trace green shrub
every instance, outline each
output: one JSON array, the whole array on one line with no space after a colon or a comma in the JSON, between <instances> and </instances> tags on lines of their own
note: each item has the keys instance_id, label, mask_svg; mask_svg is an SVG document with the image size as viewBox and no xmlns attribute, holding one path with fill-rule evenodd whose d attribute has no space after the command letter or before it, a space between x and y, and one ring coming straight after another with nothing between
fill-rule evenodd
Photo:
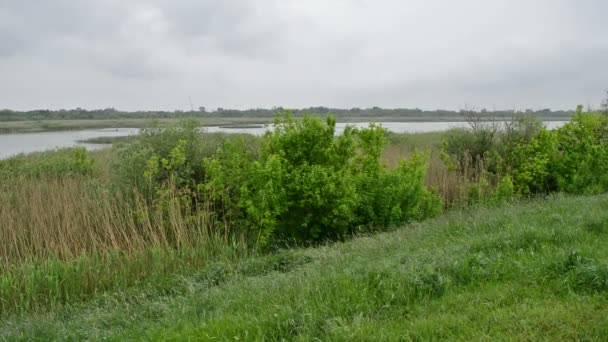
<instances>
[{"instance_id":1,"label":"green shrub","mask_svg":"<svg viewBox=\"0 0 608 342\"><path fill-rule=\"evenodd\" d=\"M539 130L529 138L522 138L514 139L515 143L508 149L504 159L506 165L504 169L512 175L516 192L522 194L545 193L556 191L562 191L572 193L596 193L608 191L608 117L597 112L583 113L582 106L579 106L576 114L569 123L554 131L549 131L543 128Z\"/></svg>"},{"instance_id":2,"label":"green shrub","mask_svg":"<svg viewBox=\"0 0 608 342\"><path fill-rule=\"evenodd\" d=\"M608 191L608 117L599 113L582 113L582 106L578 107L577 113L570 122L557 131L557 149L560 157L556 159L555 173L560 190L573 193L596 193Z\"/></svg>"},{"instance_id":3,"label":"green shrub","mask_svg":"<svg viewBox=\"0 0 608 342\"><path fill-rule=\"evenodd\" d=\"M394 226L413 219L421 219L434 216L440 212L443 206L441 199L437 194L426 189L424 185L424 179L426 172L426 157L417 153L408 160L403 160L395 170L378 169L375 173L364 169L354 177L358 196L356 211L358 223L378 227Z\"/></svg>"},{"instance_id":4,"label":"green shrub","mask_svg":"<svg viewBox=\"0 0 608 342\"><path fill-rule=\"evenodd\" d=\"M199 190L205 193L209 208L218 217L236 227L244 227L248 225L244 201L240 193L246 190L245 186L252 180L254 162L259 158L259 150L256 144L251 144L251 137L239 136L232 139L227 139L222 147L218 149L213 157L205 158L204 164L207 174L205 183L199 185Z\"/></svg>"},{"instance_id":5,"label":"green shrub","mask_svg":"<svg viewBox=\"0 0 608 342\"><path fill-rule=\"evenodd\" d=\"M288 115L283 118L276 117L274 130L267 133L262 140L262 146L259 160L254 163L250 180L242 190L242 204L246 210L250 223L259 233L258 241L266 244L272 234L288 240L303 241L337 237L347 233L353 220L356 192L351 180L351 164L356 153L354 141L355 129L348 127L341 136L335 137L335 118L329 116L325 123L316 117L306 116L301 120L294 120Z\"/></svg>"},{"instance_id":6,"label":"green shrub","mask_svg":"<svg viewBox=\"0 0 608 342\"><path fill-rule=\"evenodd\" d=\"M493 202L496 204L502 204L510 202L515 198L515 188L511 176L507 175L502 177L497 185L493 195Z\"/></svg>"},{"instance_id":7,"label":"green shrub","mask_svg":"<svg viewBox=\"0 0 608 342\"><path fill-rule=\"evenodd\" d=\"M555 133L543 128L527 143L523 143L516 146L507 159L510 167L516 192L521 194L542 193L546 193L557 190L556 177L554 170L554 161L557 157L556 152L557 137Z\"/></svg>"},{"instance_id":8,"label":"green shrub","mask_svg":"<svg viewBox=\"0 0 608 342\"><path fill-rule=\"evenodd\" d=\"M335 135L335 119L330 116L324 121L314 116L306 116L301 120L293 120L290 115L276 118L274 129L261 138L261 148L258 155L242 143L230 142L213 157L205 160L208 178L203 186L213 203L217 213L251 232L262 245L266 245L273 239L292 241L314 241L339 238L350 232L356 227L385 227L413 219L420 219L437 214L442 208L441 198L424 187L426 164L424 156L417 154L394 170L387 170L380 157L386 144L385 131L381 126L373 124L368 128L358 130L348 126L340 136Z\"/></svg>"},{"instance_id":9,"label":"green shrub","mask_svg":"<svg viewBox=\"0 0 608 342\"><path fill-rule=\"evenodd\" d=\"M187 187L191 190L195 190L196 184L202 183L205 179L205 171L203 159L212 156L225 139L225 135L204 133L196 120L185 120L174 126L166 127L152 127L143 129L137 139L132 142L118 145L113 148L111 160L111 171L113 183L118 189L129 191L136 190L144 195L149 199L153 198L157 189L165 187L168 181L179 188Z\"/></svg>"},{"instance_id":10,"label":"green shrub","mask_svg":"<svg viewBox=\"0 0 608 342\"><path fill-rule=\"evenodd\" d=\"M445 139L442 152L451 162L455 166L462 171L471 165L478 165L494 147L494 141L485 133L480 134L471 129L461 128L454 128L446 132Z\"/></svg>"}]
</instances>

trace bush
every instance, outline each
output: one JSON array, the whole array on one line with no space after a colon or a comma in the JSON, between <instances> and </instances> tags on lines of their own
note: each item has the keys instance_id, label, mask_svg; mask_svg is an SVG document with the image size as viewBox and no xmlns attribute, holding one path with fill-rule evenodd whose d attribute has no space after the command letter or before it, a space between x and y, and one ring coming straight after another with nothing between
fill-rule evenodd
<instances>
[{"instance_id":1,"label":"bush","mask_svg":"<svg viewBox=\"0 0 608 342\"><path fill-rule=\"evenodd\" d=\"M352 128L347 128L341 136L335 137L335 119L329 116L325 123L316 117L306 116L301 120L294 120L288 115L282 119L277 117L274 130L263 136L259 160L253 164L251 179L242 190L242 203L248 216L250 224L259 232L259 241L265 244L272 234L292 241L306 241L337 237L347 233L353 221L353 211L356 195L351 175L351 166L355 153L354 136L356 131Z\"/></svg>"},{"instance_id":2,"label":"bush","mask_svg":"<svg viewBox=\"0 0 608 342\"><path fill-rule=\"evenodd\" d=\"M383 168L368 167L368 169L363 169L354 177L358 196L356 214L358 223L378 227L385 227L394 226L413 219L421 219L434 216L440 212L443 206L441 198L436 194L426 189L424 185L424 179L426 172L426 157L416 152L409 160L403 160L395 170L387 170Z\"/></svg>"},{"instance_id":3,"label":"bush","mask_svg":"<svg viewBox=\"0 0 608 342\"><path fill-rule=\"evenodd\" d=\"M554 170L554 161L557 157L556 152L557 137L555 133L543 128L527 143L522 143L516 146L507 158L515 186L516 192L522 194L545 193L557 190L556 177Z\"/></svg>"},{"instance_id":4,"label":"bush","mask_svg":"<svg viewBox=\"0 0 608 342\"><path fill-rule=\"evenodd\" d=\"M505 175L498 183L493 195L493 202L496 204L502 204L511 202L515 197L515 188L511 176Z\"/></svg>"},{"instance_id":5,"label":"bush","mask_svg":"<svg viewBox=\"0 0 608 342\"><path fill-rule=\"evenodd\" d=\"M293 120L290 115L275 119L274 130L267 133L261 140L261 148L257 157L242 144L230 144L205 161L209 177L204 187L223 214L255 234L256 240L264 245L275 239L291 241L314 241L339 238L352 231L356 226L385 227L413 219L419 219L436 214L443 206L437 195L426 190L423 183L426 167L425 158L417 153L410 161L403 161L396 170L387 170L380 160L385 143L386 130L373 123L369 128L358 130L348 126L340 136L335 135L335 119L329 116L324 123L319 117L306 116L301 120Z\"/></svg>"},{"instance_id":6,"label":"bush","mask_svg":"<svg viewBox=\"0 0 608 342\"><path fill-rule=\"evenodd\" d=\"M578 107L577 113L570 122L557 131L557 148L559 156L556 160L555 172L560 190L573 193L596 193L608 191L608 117L599 113L582 113L582 106Z\"/></svg>"},{"instance_id":7,"label":"bush","mask_svg":"<svg viewBox=\"0 0 608 342\"><path fill-rule=\"evenodd\" d=\"M572 193L596 193L608 191L608 117L598 112L583 113L582 106L579 106L576 114L569 123L554 131L550 131L544 128L539 129L537 124L529 120L516 125L517 129L513 130L514 126L508 127L505 136L506 140L502 145L504 149L500 158L502 165L500 169L502 173L512 176L514 188L517 193L525 195L561 191Z\"/></svg>"},{"instance_id":8,"label":"bush","mask_svg":"<svg viewBox=\"0 0 608 342\"><path fill-rule=\"evenodd\" d=\"M225 140L225 136L221 134L212 134L204 133L196 120L185 120L174 126L166 127L152 127L143 129L138 137L134 142L119 144L113 148L111 160L111 169L113 184L119 189L130 193L134 190L145 195L147 199L152 199L157 189L166 187L167 181L180 188L186 187L193 192L197 184L204 182L206 173L203 162L204 158L212 156Z\"/></svg>"}]
</instances>

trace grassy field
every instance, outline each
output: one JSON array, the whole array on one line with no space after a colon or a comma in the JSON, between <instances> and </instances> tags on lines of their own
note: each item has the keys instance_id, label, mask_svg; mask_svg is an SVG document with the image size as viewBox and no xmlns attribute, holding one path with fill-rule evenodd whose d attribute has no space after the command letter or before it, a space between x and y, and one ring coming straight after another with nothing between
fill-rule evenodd
<instances>
[{"instance_id":1,"label":"grassy field","mask_svg":"<svg viewBox=\"0 0 608 342\"><path fill-rule=\"evenodd\" d=\"M315 248L290 250L255 258L218 261L191 274L159 284L145 284L131 289L97 296L90 302L64 306L51 311L9 317L0 322L0 339L45 340L212 340L362 340L603 340L608 334L608 195L580 197L559 196L498 208L476 208L452 211L436 219L403 227L389 232Z\"/></svg>"}]
</instances>

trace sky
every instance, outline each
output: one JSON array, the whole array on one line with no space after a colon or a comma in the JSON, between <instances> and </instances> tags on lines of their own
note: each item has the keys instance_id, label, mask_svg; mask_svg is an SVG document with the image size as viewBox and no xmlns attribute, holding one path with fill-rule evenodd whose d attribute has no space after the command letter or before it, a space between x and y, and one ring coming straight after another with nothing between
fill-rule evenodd
<instances>
[{"instance_id":1,"label":"sky","mask_svg":"<svg viewBox=\"0 0 608 342\"><path fill-rule=\"evenodd\" d=\"M494 109L574 109L578 103L597 108L608 89L608 0L203 0L0 0L0 107L18 110L76 108L115 108L123 110L190 110L189 97L194 107L253 108L326 106L335 108L368 107L439 109L481 108Z\"/></svg>"}]
</instances>

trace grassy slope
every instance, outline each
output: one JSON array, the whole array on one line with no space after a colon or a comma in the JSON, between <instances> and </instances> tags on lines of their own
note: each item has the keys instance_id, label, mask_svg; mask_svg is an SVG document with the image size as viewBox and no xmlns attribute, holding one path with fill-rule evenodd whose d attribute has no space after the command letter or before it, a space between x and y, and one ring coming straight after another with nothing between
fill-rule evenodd
<instances>
[{"instance_id":1,"label":"grassy slope","mask_svg":"<svg viewBox=\"0 0 608 342\"><path fill-rule=\"evenodd\" d=\"M392 231L324 247L286 251L274 255L246 260L240 263L217 263L162 290L141 288L100 297L94 301L53 312L8 319L0 324L0 339L85 339L195 339L206 340L210 338L250 340L321 340L494 339L582 339L599 340L608 336L608 195L588 197L556 197L546 200L492 209L483 208L451 212L437 219Z\"/></svg>"}]
</instances>

